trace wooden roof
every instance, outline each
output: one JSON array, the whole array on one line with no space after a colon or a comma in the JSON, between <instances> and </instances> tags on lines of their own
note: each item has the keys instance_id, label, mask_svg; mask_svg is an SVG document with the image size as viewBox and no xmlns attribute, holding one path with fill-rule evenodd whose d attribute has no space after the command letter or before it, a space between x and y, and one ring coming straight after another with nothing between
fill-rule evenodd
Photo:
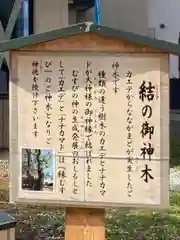
<instances>
[{"instance_id":1,"label":"wooden roof","mask_svg":"<svg viewBox=\"0 0 180 240\"><path fill-rule=\"evenodd\" d=\"M7 41L1 42L0 45L0 52L5 52L5 51L17 49L29 46L29 45L33 45L58 39L80 34L93 33L106 37L113 37L119 39L123 41L126 41L132 44L140 45L150 47L156 49L158 49L164 52L170 53L176 55L180 55L180 45L178 44L168 42L160 40L154 39L144 36L139 35L129 32L127 32L100 25L97 25L90 22L84 22L86 23L82 23L51 31L43 33L31 35L27 37L18 38Z\"/></svg>"}]
</instances>

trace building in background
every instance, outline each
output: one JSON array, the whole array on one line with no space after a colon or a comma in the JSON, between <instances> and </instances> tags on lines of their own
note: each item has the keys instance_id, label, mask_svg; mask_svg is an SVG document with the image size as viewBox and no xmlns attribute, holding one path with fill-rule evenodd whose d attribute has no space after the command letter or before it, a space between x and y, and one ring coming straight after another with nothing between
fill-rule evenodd
<instances>
[{"instance_id":1,"label":"building in background","mask_svg":"<svg viewBox=\"0 0 180 240\"><path fill-rule=\"evenodd\" d=\"M26 36L32 33L32 27L29 26L33 24L31 23L30 25L29 10L30 10L29 5L29 0L1 0L0 3L0 41L8 40L14 38L25 36ZM1 54L0 57L1 59L0 64L1 68L0 69L0 98L4 98L5 96L7 99L8 89L8 81L9 71L7 61L4 54ZM19 10L17 12L14 6L17 6Z\"/></svg>"},{"instance_id":2,"label":"building in background","mask_svg":"<svg viewBox=\"0 0 180 240\"><path fill-rule=\"evenodd\" d=\"M8 40L14 38L26 36L32 33L32 19L28 16L31 11L31 0L1 0L0 3L0 41ZM0 149L10 148L9 147L9 91L9 77L8 58L8 54L7 53L3 54L0 54Z\"/></svg>"},{"instance_id":3,"label":"building in background","mask_svg":"<svg viewBox=\"0 0 180 240\"><path fill-rule=\"evenodd\" d=\"M176 43L179 43L180 25L180 16L179 12L180 6L180 1L178 0L168 1L170 0L101 0L101 24L126 31L135 33L159 39ZM170 56L170 70L171 78L179 78L179 58L175 56ZM93 10L91 10L86 12L84 19L87 20L94 18L92 16Z\"/></svg>"}]
</instances>

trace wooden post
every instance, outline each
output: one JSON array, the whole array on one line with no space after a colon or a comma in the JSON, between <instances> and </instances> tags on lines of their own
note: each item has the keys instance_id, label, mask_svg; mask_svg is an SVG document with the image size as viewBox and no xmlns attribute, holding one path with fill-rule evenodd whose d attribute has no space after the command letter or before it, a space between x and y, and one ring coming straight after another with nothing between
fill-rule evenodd
<instances>
[{"instance_id":1,"label":"wooden post","mask_svg":"<svg viewBox=\"0 0 180 240\"><path fill-rule=\"evenodd\" d=\"M66 211L65 232L65 240L105 240L105 209L99 209L79 208L67 208Z\"/></svg>"}]
</instances>

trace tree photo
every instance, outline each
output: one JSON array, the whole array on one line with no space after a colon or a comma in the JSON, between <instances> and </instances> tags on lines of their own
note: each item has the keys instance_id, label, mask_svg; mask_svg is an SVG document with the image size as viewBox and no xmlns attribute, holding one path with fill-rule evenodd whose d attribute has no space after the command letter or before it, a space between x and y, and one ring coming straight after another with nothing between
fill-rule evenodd
<instances>
[{"instance_id":1,"label":"tree photo","mask_svg":"<svg viewBox=\"0 0 180 240\"><path fill-rule=\"evenodd\" d=\"M53 182L54 160L55 155L53 150L51 149L32 149L22 148L22 189L24 190L39 191L53 191Z\"/></svg>"}]
</instances>

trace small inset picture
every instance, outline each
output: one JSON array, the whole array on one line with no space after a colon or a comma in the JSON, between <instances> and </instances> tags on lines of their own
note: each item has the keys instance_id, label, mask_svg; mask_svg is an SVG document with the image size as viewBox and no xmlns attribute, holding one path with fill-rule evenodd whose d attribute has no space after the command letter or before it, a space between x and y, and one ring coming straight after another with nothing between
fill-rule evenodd
<instances>
[{"instance_id":1,"label":"small inset picture","mask_svg":"<svg viewBox=\"0 0 180 240\"><path fill-rule=\"evenodd\" d=\"M30 149L22 148L22 184L21 182L23 191L24 190L39 191L53 191L53 174L54 170L55 158L54 150L50 149Z\"/></svg>"}]
</instances>

